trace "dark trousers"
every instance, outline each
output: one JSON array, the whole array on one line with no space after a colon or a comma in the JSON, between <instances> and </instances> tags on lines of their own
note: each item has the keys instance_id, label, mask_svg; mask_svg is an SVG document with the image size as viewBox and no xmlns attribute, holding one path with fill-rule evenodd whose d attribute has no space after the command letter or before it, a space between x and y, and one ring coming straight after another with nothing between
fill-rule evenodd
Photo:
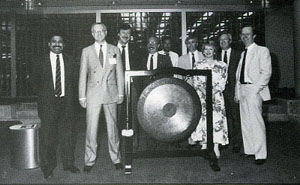
<instances>
[{"instance_id":1,"label":"dark trousers","mask_svg":"<svg viewBox=\"0 0 300 185\"><path fill-rule=\"evenodd\" d=\"M225 89L224 94L225 105L227 121L228 126L229 142L232 147L241 147L243 142L242 137L241 128L240 113L239 104L234 102L234 91L229 91Z\"/></svg>"},{"instance_id":2,"label":"dark trousers","mask_svg":"<svg viewBox=\"0 0 300 185\"><path fill-rule=\"evenodd\" d=\"M39 141L40 159L40 163L41 169L43 173L47 173L51 172L55 169L57 165L57 161L56 154L58 146L60 145L61 158L63 163L63 168L68 168L74 164L74 156L76 140L76 136L72 121L68 115L66 114L64 98L56 98L54 104L54 108L53 112L49 110L49 113L45 113L40 117L41 121L41 127L39 131Z\"/></svg>"}]
</instances>

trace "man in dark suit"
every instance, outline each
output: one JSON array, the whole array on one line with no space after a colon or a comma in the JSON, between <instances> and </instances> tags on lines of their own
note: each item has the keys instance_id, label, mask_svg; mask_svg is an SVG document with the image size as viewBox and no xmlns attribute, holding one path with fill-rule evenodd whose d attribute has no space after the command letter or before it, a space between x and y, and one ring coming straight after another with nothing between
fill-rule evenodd
<instances>
[{"instance_id":1,"label":"man in dark suit","mask_svg":"<svg viewBox=\"0 0 300 185\"><path fill-rule=\"evenodd\" d=\"M77 71L74 59L62 53L64 46L63 37L55 33L51 38L48 44L50 52L46 54L44 59L36 62L35 61L33 73L34 85L37 89L36 90L38 97L38 114L41 121L41 127L39 131L40 166L45 179L50 179L53 175L53 171L57 165L56 153L58 145L60 144L60 148L63 165L64 170L74 173L80 172L80 170L74 166L74 154L76 139L74 139L75 126L77 101L76 100L77 85L76 75Z\"/></svg>"},{"instance_id":2,"label":"man in dark suit","mask_svg":"<svg viewBox=\"0 0 300 185\"><path fill-rule=\"evenodd\" d=\"M95 164L96 163L97 149L97 135L99 118L102 107L103 109L106 120L106 124L108 139L108 148L111 159L116 169L119 170L123 169L123 165L121 162L121 155L119 145L119 134L117 126L117 104L121 104L123 102L124 94L124 73L119 49L115 46L106 42L107 28L103 23L94 23L91 28L91 33L95 40L93 44L87 47L82 50L79 78L79 101L81 106L86 109L86 120L87 124L85 150L85 165L83 171L89 173Z\"/></svg>"},{"instance_id":3,"label":"man in dark suit","mask_svg":"<svg viewBox=\"0 0 300 185\"><path fill-rule=\"evenodd\" d=\"M117 46L119 49L121 53L122 64L125 71L128 71L137 70L139 65L140 65L138 59L137 61L136 52L138 52L137 48L132 44L130 43L131 35L131 27L127 24L121 24L119 28L118 34L119 40L118 38ZM140 82L137 80L139 79L135 80L131 87L132 113L132 127L134 131L138 130L137 129L137 121L136 110L138 97L137 92L136 86L139 84L136 84ZM118 105L117 116L118 114L118 121L117 121L119 129L121 129L125 127L126 117L126 96L124 97L124 101L123 103ZM135 152L137 150L138 142L137 135L136 133L134 134L133 145L133 151ZM125 80L125 75L124 78Z\"/></svg>"},{"instance_id":4,"label":"man in dark suit","mask_svg":"<svg viewBox=\"0 0 300 185\"><path fill-rule=\"evenodd\" d=\"M228 70L227 75L227 83L225 87L224 94L225 105L228 128L230 143L232 147L232 152L239 153L241 147L243 142L242 141L241 128L240 117L239 104L234 101L234 97L236 80L236 72L240 57L241 52L232 48L231 45L232 41L232 37L230 33L222 33L219 38L219 42L221 49L217 54L217 59L227 63Z\"/></svg>"}]
</instances>

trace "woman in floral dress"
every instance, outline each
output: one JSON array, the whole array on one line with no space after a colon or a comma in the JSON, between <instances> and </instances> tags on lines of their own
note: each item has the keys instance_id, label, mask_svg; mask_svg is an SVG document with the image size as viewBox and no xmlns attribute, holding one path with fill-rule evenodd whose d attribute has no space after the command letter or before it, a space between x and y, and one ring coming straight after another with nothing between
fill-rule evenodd
<instances>
[{"instance_id":1,"label":"woman in floral dress","mask_svg":"<svg viewBox=\"0 0 300 185\"><path fill-rule=\"evenodd\" d=\"M216 47L213 44L207 43L203 45L202 50L205 57L202 61L196 61L194 68L195 69L212 70L212 88L213 96L212 94L213 102L213 136L214 150L218 159L220 157L219 144L223 145L227 145L229 143L228 136L228 131L224 100L222 91L224 91L227 78L227 67L225 62L215 60L214 57L216 51ZM195 131L191 135L190 139L195 142L198 141L202 145L202 149L207 149L207 131L206 124L207 126L206 111L206 76L193 76L193 84L200 98L202 107L202 114L198 125Z\"/></svg>"}]
</instances>

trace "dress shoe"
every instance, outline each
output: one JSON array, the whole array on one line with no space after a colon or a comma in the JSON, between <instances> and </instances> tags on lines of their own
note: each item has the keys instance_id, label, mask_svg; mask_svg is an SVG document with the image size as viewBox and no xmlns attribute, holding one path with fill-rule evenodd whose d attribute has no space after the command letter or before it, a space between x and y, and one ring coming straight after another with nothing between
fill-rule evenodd
<instances>
[{"instance_id":1,"label":"dress shoe","mask_svg":"<svg viewBox=\"0 0 300 185\"><path fill-rule=\"evenodd\" d=\"M221 170L219 166L217 161L211 161L209 162L211 169L212 167L212 170L216 172Z\"/></svg>"},{"instance_id":2,"label":"dress shoe","mask_svg":"<svg viewBox=\"0 0 300 185\"><path fill-rule=\"evenodd\" d=\"M44 173L44 178L47 180L51 179L53 176L53 172L51 171L52 172L48 172Z\"/></svg>"},{"instance_id":3,"label":"dress shoe","mask_svg":"<svg viewBox=\"0 0 300 185\"><path fill-rule=\"evenodd\" d=\"M72 173L80 173L80 171L77 167L73 166L68 167L64 168L64 171L70 171Z\"/></svg>"},{"instance_id":4,"label":"dress shoe","mask_svg":"<svg viewBox=\"0 0 300 185\"><path fill-rule=\"evenodd\" d=\"M240 151L240 147L233 147L232 149L232 153L239 153Z\"/></svg>"},{"instance_id":5,"label":"dress shoe","mask_svg":"<svg viewBox=\"0 0 300 185\"><path fill-rule=\"evenodd\" d=\"M266 161L266 159L257 159L253 162L258 165L263 165Z\"/></svg>"},{"instance_id":6,"label":"dress shoe","mask_svg":"<svg viewBox=\"0 0 300 185\"><path fill-rule=\"evenodd\" d=\"M244 154L240 154L240 158L241 157L247 158L254 157L254 155Z\"/></svg>"},{"instance_id":7,"label":"dress shoe","mask_svg":"<svg viewBox=\"0 0 300 185\"><path fill-rule=\"evenodd\" d=\"M123 164L121 163L118 163L114 164L114 165L117 171L118 170L122 170L123 168Z\"/></svg>"},{"instance_id":8,"label":"dress shoe","mask_svg":"<svg viewBox=\"0 0 300 185\"><path fill-rule=\"evenodd\" d=\"M91 171L93 167L94 166L84 166L83 171L86 173L92 172Z\"/></svg>"}]
</instances>

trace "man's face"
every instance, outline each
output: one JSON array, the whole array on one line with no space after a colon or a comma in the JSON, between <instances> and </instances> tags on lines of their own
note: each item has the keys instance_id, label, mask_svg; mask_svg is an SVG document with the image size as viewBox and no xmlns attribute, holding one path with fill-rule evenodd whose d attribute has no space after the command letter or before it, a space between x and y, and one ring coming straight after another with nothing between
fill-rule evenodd
<instances>
[{"instance_id":1,"label":"man's face","mask_svg":"<svg viewBox=\"0 0 300 185\"><path fill-rule=\"evenodd\" d=\"M245 27L243 28L242 29L240 36L242 41L246 47L252 44L253 42L254 44L254 38L257 36L253 34L253 28L251 27Z\"/></svg>"},{"instance_id":2,"label":"man's face","mask_svg":"<svg viewBox=\"0 0 300 185\"><path fill-rule=\"evenodd\" d=\"M189 39L186 43L186 45L188 49L188 51L193 52L197 50L198 42L196 39Z\"/></svg>"},{"instance_id":3,"label":"man's face","mask_svg":"<svg viewBox=\"0 0 300 185\"><path fill-rule=\"evenodd\" d=\"M94 26L92 30L92 34L96 42L101 42L105 41L105 38L107 34L107 31L105 26L101 24L98 24L94 25Z\"/></svg>"},{"instance_id":4,"label":"man's face","mask_svg":"<svg viewBox=\"0 0 300 185\"><path fill-rule=\"evenodd\" d=\"M171 51L171 40L170 39L166 39L166 41L165 39L162 45L163 47L163 50L167 52Z\"/></svg>"},{"instance_id":5,"label":"man's face","mask_svg":"<svg viewBox=\"0 0 300 185\"><path fill-rule=\"evenodd\" d=\"M121 29L119 33L118 34L119 38L119 42L124 45L128 43L130 39L131 35L131 31L130 29L124 30Z\"/></svg>"},{"instance_id":6,"label":"man's face","mask_svg":"<svg viewBox=\"0 0 300 185\"><path fill-rule=\"evenodd\" d=\"M150 37L148 40L147 49L148 47L148 52L151 54L153 54L157 52L159 47L158 39L154 37Z\"/></svg>"},{"instance_id":7,"label":"man's face","mask_svg":"<svg viewBox=\"0 0 300 185\"><path fill-rule=\"evenodd\" d=\"M232 41L231 40L227 34L224 34L220 36L220 47L223 49L221 50L225 50L229 49Z\"/></svg>"},{"instance_id":8,"label":"man's face","mask_svg":"<svg viewBox=\"0 0 300 185\"><path fill-rule=\"evenodd\" d=\"M49 42L48 41L48 45L50 49L50 51L51 51L56 54L58 54L62 53L64 46L63 40L61 36L53 36Z\"/></svg>"}]
</instances>

